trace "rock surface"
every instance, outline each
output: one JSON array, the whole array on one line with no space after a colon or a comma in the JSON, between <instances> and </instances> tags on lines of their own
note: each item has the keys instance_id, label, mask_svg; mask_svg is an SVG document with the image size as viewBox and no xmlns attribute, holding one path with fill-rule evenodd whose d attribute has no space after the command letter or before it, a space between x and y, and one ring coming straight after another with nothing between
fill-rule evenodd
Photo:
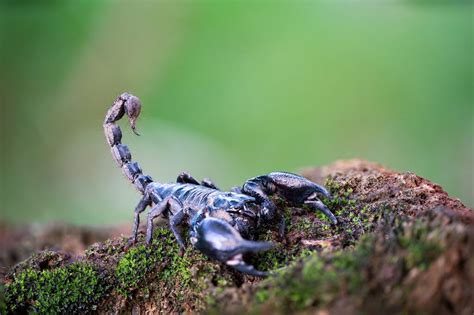
<instances>
[{"instance_id":1,"label":"rock surface","mask_svg":"<svg viewBox=\"0 0 474 315\"><path fill-rule=\"evenodd\" d=\"M157 229L152 247L144 246L142 234L138 244L128 249L126 237L116 237L105 240L123 229L95 233L88 227L87 239L79 232L68 235L64 243L53 237L31 243L26 249L18 245L9 247L10 256L2 255L0 262L8 271L2 281L5 301L0 303L1 310L11 312L35 311L41 313L63 312L72 313L94 312L107 313L123 312L150 313L309 313L332 314L381 313L472 314L474 310L474 212L456 199L450 198L441 187L411 173L401 173L389 170L380 165L359 160L338 161L329 166L302 170L302 174L315 182L326 185L335 198L324 201L338 218L340 224L333 226L321 215L305 209L288 208L281 200L275 200L287 224L286 238L280 242L277 231L263 228L257 238L277 242L276 248L248 259L260 269L279 269L274 275L264 280L243 275L212 261L190 248L181 256L172 236L165 225ZM38 251L29 258L13 267L12 263L34 250L52 246L63 250ZM18 232L3 230L2 239L7 239ZM102 240L85 249L87 243Z\"/></svg>"}]
</instances>

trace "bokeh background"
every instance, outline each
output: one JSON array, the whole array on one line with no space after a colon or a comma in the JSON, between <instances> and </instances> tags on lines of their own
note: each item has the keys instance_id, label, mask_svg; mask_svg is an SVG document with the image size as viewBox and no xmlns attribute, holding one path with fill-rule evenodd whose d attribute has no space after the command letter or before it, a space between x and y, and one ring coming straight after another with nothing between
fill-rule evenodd
<instances>
[{"instance_id":1,"label":"bokeh background","mask_svg":"<svg viewBox=\"0 0 474 315\"><path fill-rule=\"evenodd\" d=\"M129 221L139 196L123 177L113 162L103 136L101 124L107 108L121 92L128 91L139 96L143 103L143 114L138 123L142 137L133 137L124 123L124 140L146 173L161 181L173 181L181 170L187 170L197 178L210 177L224 189L239 184L247 178L274 170L296 171L302 167L327 164L337 159L357 157L379 162L398 170L414 172L441 185L452 195L460 198L470 207L473 203L473 71L473 7L471 1L286 1L185 2L181 1L12 1L0 4L1 181L0 185L1 219L19 223L63 221L79 224L109 224Z\"/></svg>"}]
</instances>

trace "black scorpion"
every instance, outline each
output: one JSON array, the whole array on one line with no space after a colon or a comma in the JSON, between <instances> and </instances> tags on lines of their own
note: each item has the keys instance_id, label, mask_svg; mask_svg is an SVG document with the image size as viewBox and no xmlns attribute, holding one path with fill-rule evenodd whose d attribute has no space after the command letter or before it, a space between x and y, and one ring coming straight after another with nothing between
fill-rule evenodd
<instances>
[{"instance_id":1,"label":"black scorpion","mask_svg":"<svg viewBox=\"0 0 474 315\"><path fill-rule=\"evenodd\" d=\"M122 133L116 122L127 115L133 132L138 135L136 128L136 122L141 110L141 102L137 97L124 92L115 101L106 115L103 127L113 157L125 175L142 195L141 199L135 209L132 243L136 243L140 219L139 215L148 207L151 207L147 219L146 243L150 244L153 233L153 220L160 215L168 218L170 227L181 249L184 249L184 241L178 227L183 224L190 226L189 239L194 247L209 257L225 263L246 274L263 277L269 273L257 270L243 260L243 253L266 250L272 247L272 243L248 240L243 238L253 238L257 228L263 224L271 224L276 221L282 236L284 232L284 217L277 213L277 209L270 196L275 195L282 198L291 205L300 207L305 205L322 212L336 225L337 219L319 198L320 195L330 198L328 190L298 175L284 172L274 172L247 180L241 187L235 188L230 192L219 190L209 179L199 182L187 173L180 173L176 183L159 183L143 173L138 164L132 161L131 154L127 146L121 143Z\"/></svg>"}]
</instances>

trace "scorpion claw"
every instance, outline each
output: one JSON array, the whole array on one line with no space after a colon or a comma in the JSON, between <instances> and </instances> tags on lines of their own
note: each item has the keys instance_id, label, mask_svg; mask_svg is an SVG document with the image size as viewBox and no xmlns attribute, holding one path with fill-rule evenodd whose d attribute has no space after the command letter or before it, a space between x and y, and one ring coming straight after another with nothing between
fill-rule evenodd
<instances>
[{"instance_id":1,"label":"scorpion claw","mask_svg":"<svg viewBox=\"0 0 474 315\"><path fill-rule=\"evenodd\" d=\"M319 189L319 192L323 195L328 199L332 199L332 196L328 190L321 186L317 185Z\"/></svg>"},{"instance_id":2,"label":"scorpion claw","mask_svg":"<svg viewBox=\"0 0 474 315\"><path fill-rule=\"evenodd\" d=\"M318 200L312 200L304 202L312 206L323 213L325 216L329 218L331 222L335 225L338 223L337 219L335 216L327 207L322 201Z\"/></svg>"},{"instance_id":3,"label":"scorpion claw","mask_svg":"<svg viewBox=\"0 0 474 315\"><path fill-rule=\"evenodd\" d=\"M258 277L266 277L271 273L269 272L256 270L253 265L248 264L243 261L242 254L238 254L226 262L227 265L231 266L237 270L243 273Z\"/></svg>"},{"instance_id":4,"label":"scorpion claw","mask_svg":"<svg viewBox=\"0 0 474 315\"><path fill-rule=\"evenodd\" d=\"M199 250L208 256L217 260L224 262L228 265L242 272L255 276L263 277L268 275L268 272L258 271L253 266L248 264L243 261L243 253L267 250L273 247L273 243L252 241L243 239L237 230L224 220L210 217L203 220L195 230L196 237L194 241L194 246Z\"/></svg>"}]
</instances>

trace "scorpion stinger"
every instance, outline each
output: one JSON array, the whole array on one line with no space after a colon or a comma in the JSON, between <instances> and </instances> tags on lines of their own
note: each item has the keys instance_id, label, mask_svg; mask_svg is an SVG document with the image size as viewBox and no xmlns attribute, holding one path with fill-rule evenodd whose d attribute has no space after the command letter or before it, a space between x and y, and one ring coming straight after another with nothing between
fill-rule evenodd
<instances>
[{"instance_id":1,"label":"scorpion stinger","mask_svg":"<svg viewBox=\"0 0 474 315\"><path fill-rule=\"evenodd\" d=\"M136 122L141 110L141 104L138 98L128 93L122 93L107 112L103 126L106 138L114 159L126 176L143 196L136 207L134 213L133 233L130 243L136 243L141 213L150 206L147 222L147 235L146 240L149 245L152 241L154 219L159 216L167 218L171 229L180 247L185 247L185 241L181 235L179 226L186 224L190 227L191 235L190 239L194 247L208 256L225 263L242 272L256 276L267 276L267 272L257 270L243 260L243 254L266 250L272 247L271 243L245 240L242 235L251 239L259 228L280 219L279 230L283 237L285 220L271 199L272 195L279 196L291 205L298 207L306 206L314 210L322 212L336 225L337 219L319 198L320 194L330 199L328 190L298 175L284 172L275 172L247 180L244 185L229 192L219 190L213 182L207 179L200 182L187 173L181 173L175 183L160 183L152 180L150 176L144 175L136 162L132 162L132 156L127 146L121 143L122 133L116 122L126 115L134 133L138 134L136 130Z\"/></svg>"}]
</instances>

